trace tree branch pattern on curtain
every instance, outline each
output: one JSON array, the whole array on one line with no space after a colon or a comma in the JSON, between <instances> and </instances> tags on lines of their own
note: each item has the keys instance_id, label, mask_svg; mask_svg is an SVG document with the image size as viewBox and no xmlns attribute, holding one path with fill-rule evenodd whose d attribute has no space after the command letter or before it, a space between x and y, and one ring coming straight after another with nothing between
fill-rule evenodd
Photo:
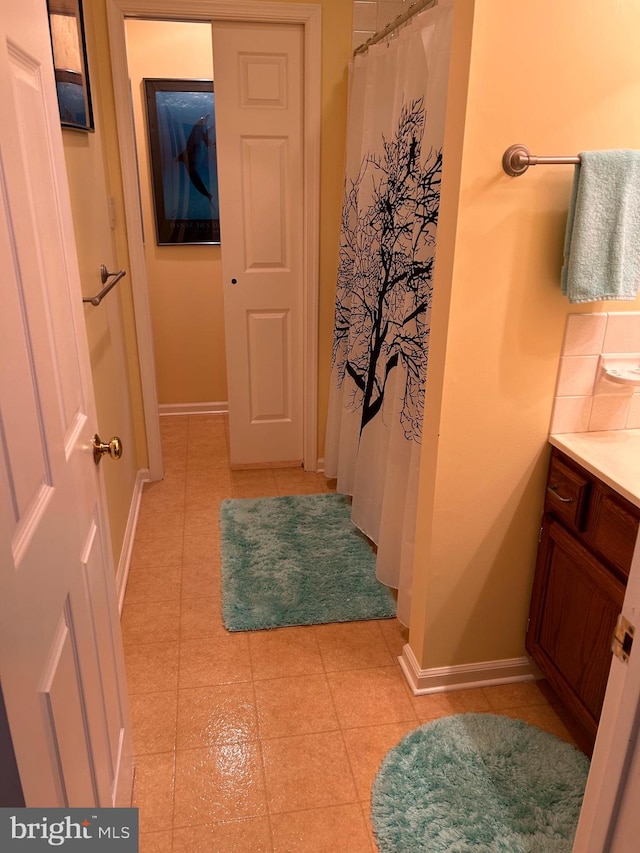
<instances>
[{"instance_id":1,"label":"tree branch pattern on curtain","mask_svg":"<svg viewBox=\"0 0 640 853\"><path fill-rule=\"evenodd\" d=\"M431 303L435 237L440 197L442 150L433 150L422 160L422 144L426 119L423 98L403 105L393 139L382 139L382 155L364 155L357 179L346 182L343 208L332 363L341 388L347 375L354 382L349 404L352 411L361 411L360 432L382 409L390 373L400 365L405 369L406 379L400 417L406 439L420 443L428 353L428 313Z\"/></svg>"}]
</instances>

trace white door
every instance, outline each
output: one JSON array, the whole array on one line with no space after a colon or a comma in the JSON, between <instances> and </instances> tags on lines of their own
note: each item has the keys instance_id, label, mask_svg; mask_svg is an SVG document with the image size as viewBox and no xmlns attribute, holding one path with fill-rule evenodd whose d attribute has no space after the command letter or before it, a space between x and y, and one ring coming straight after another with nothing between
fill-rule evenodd
<instances>
[{"instance_id":1,"label":"white door","mask_svg":"<svg viewBox=\"0 0 640 853\"><path fill-rule=\"evenodd\" d=\"M228 384L231 464L240 466L271 463L300 464L303 457L303 135L303 33L302 26L270 23L256 24L215 21L213 28L213 49Z\"/></svg>"},{"instance_id":2,"label":"white door","mask_svg":"<svg viewBox=\"0 0 640 853\"><path fill-rule=\"evenodd\" d=\"M0 264L2 272L2 307L0 311L0 673L11 734L27 806L126 805L131 776L128 715L114 576L98 471L93 462L91 444L96 422L53 71L46 8L43 0L23 0L19 3L3 3L0 18Z\"/></svg>"}]
</instances>

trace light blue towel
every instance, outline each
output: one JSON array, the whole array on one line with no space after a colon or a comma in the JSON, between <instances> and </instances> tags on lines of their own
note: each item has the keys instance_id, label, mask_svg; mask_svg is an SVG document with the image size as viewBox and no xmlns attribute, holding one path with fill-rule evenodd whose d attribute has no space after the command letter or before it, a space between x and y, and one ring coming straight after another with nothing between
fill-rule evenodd
<instances>
[{"instance_id":1,"label":"light blue towel","mask_svg":"<svg viewBox=\"0 0 640 853\"><path fill-rule=\"evenodd\" d=\"M584 152L580 152L581 164L576 167L565 241L565 254L562 272L562 291L572 304L605 300L635 300L640 284L640 151L624 150Z\"/></svg>"}]
</instances>

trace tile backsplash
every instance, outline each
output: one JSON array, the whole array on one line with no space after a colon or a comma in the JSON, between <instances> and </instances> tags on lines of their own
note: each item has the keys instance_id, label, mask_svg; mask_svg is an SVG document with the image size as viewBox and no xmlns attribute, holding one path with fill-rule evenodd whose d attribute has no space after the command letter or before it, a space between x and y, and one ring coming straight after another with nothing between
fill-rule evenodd
<instances>
[{"instance_id":1,"label":"tile backsplash","mask_svg":"<svg viewBox=\"0 0 640 853\"><path fill-rule=\"evenodd\" d=\"M567 317L563 347L560 362L550 432L559 433L640 428L640 386L615 384L605 376L600 366L600 356L605 354L636 355L640 366L640 312L572 314Z\"/></svg>"},{"instance_id":2,"label":"tile backsplash","mask_svg":"<svg viewBox=\"0 0 640 853\"><path fill-rule=\"evenodd\" d=\"M377 32L381 30L398 16L407 10L414 0L354 0L353 7L353 46L354 50Z\"/></svg>"}]
</instances>

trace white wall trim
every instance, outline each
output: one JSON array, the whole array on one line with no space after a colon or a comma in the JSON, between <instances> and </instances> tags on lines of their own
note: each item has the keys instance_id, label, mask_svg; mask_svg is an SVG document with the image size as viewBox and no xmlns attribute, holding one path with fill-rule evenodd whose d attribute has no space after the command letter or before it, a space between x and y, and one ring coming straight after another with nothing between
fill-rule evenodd
<instances>
[{"instance_id":1,"label":"white wall trim","mask_svg":"<svg viewBox=\"0 0 640 853\"><path fill-rule=\"evenodd\" d=\"M227 401L220 401L216 402L183 403L165 404L160 404L158 408L160 416L184 415L211 414L219 414L228 412L229 405Z\"/></svg>"},{"instance_id":2,"label":"white wall trim","mask_svg":"<svg viewBox=\"0 0 640 853\"><path fill-rule=\"evenodd\" d=\"M142 227L142 214L139 190L138 168L133 123L133 110L129 87L127 56L123 13L114 0L107 0L107 12L118 141L120 154L131 285L134 308L138 354L150 476L154 481L163 477L162 449L158 417L158 406L153 335Z\"/></svg>"},{"instance_id":3,"label":"white wall trim","mask_svg":"<svg viewBox=\"0 0 640 853\"><path fill-rule=\"evenodd\" d=\"M214 22L218 20L294 23L304 26L305 61L304 168L304 257L305 279L303 295L304 325L303 360L303 461L306 470L315 470L317 450L319 237L320 195L321 53L321 8L318 4L295 3L248 2L244 0L106 0L116 115L122 171L124 200L141 379L151 479L162 478L162 461L151 318L143 240L136 152L127 64L125 17L189 20Z\"/></svg>"},{"instance_id":4,"label":"white wall trim","mask_svg":"<svg viewBox=\"0 0 640 853\"><path fill-rule=\"evenodd\" d=\"M414 694L419 695L517 682L532 681L537 677L537 670L534 664L526 657L426 669L421 669L411 648L407 643L403 648L403 653L398 659L402 670Z\"/></svg>"},{"instance_id":5,"label":"white wall trim","mask_svg":"<svg viewBox=\"0 0 640 853\"><path fill-rule=\"evenodd\" d=\"M151 480L149 469L145 468L138 470L135 483L121 551L116 574L116 591L120 614L122 613L127 582L131 561L143 487L144 483Z\"/></svg>"}]
</instances>

